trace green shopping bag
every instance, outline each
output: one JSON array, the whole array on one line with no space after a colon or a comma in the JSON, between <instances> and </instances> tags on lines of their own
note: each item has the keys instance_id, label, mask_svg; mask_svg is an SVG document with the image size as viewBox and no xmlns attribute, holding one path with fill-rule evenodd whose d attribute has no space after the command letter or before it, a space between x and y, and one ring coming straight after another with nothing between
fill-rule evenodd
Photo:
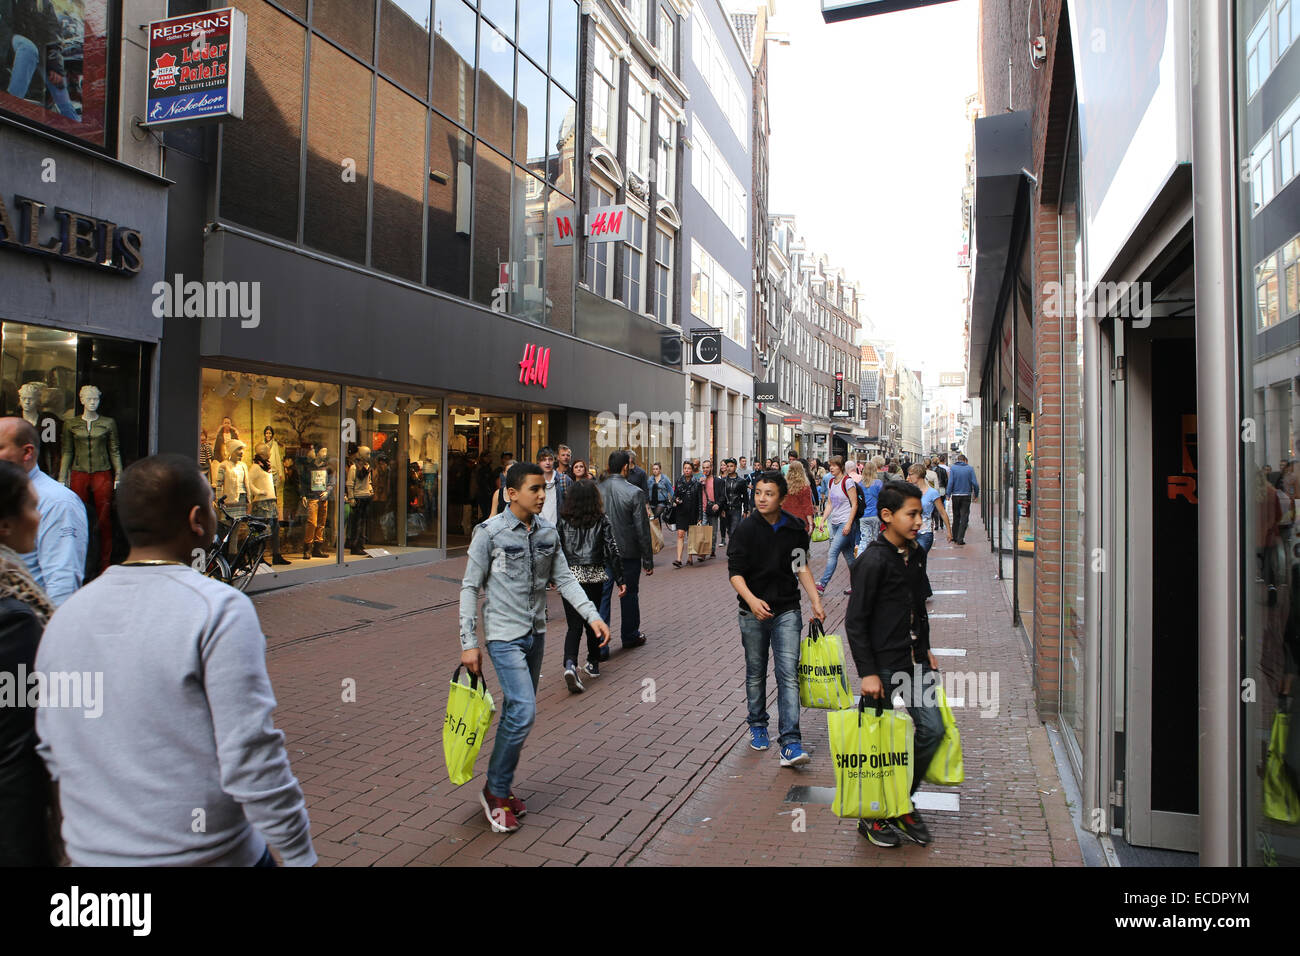
<instances>
[{"instance_id":1,"label":"green shopping bag","mask_svg":"<svg viewBox=\"0 0 1300 956\"><path fill-rule=\"evenodd\" d=\"M486 680L471 673L468 686L458 680L463 666L458 666L452 677L443 734L444 755L451 782L458 786L467 782L474 776L474 765L495 711L493 699L486 687Z\"/></svg>"},{"instance_id":2,"label":"green shopping bag","mask_svg":"<svg viewBox=\"0 0 1300 956\"><path fill-rule=\"evenodd\" d=\"M914 726L912 719L904 713L883 709L883 702L868 706L868 698L863 697L858 706L827 713L829 737L835 764L836 791L831 811L842 818L888 819L910 814L914 809L909 795L913 778Z\"/></svg>"},{"instance_id":3,"label":"green shopping bag","mask_svg":"<svg viewBox=\"0 0 1300 956\"><path fill-rule=\"evenodd\" d=\"M1266 763L1263 791L1263 808L1266 817L1288 824L1300 824L1300 799L1286 772L1284 760L1289 731L1290 714L1278 713L1274 717Z\"/></svg>"},{"instance_id":4,"label":"green shopping bag","mask_svg":"<svg viewBox=\"0 0 1300 956\"><path fill-rule=\"evenodd\" d=\"M811 542L829 541L830 534L827 519L823 514L815 518L813 531L811 537Z\"/></svg>"},{"instance_id":5,"label":"green shopping bag","mask_svg":"<svg viewBox=\"0 0 1300 956\"><path fill-rule=\"evenodd\" d=\"M800 702L802 707L835 710L853 706L854 698L848 686L841 643L839 636L825 634L820 620L814 618L809 622L807 635L801 639L798 671Z\"/></svg>"},{"instance_id":6,"label":"green shopping bag","mask_svg":"<svg viewBox=\"0 0 1300 956\"><path fill-rule=\"evenodd\" d=\"M937 705L941 712L945 734L924 775L925 781L945 786L957 786L964 782L963 756L959 733L945 694L936 674L936 685Z\"/></svg>"}]
</instances>

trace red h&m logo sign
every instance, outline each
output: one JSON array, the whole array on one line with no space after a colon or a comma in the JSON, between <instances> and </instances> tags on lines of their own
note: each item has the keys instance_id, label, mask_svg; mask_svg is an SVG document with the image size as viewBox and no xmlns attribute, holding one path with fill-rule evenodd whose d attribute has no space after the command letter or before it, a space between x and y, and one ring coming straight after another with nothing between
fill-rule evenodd
<instances>
[{"instance_id":1,"label":"red h&m logo sign","mask_svg":"<svg viewBox=\"0 0 1300 956\"><path fill-rule=\"evenodd\" d=\"M564 246L573 245L574 241L574 234L571 216L568 214L557 214L555 217L555 233L554 246Z\"/></svg>"},{"instance_id":2,"label":"red h&m logo sign","mask_svg":"<svg viewBox=\"0 0 1300 956\"><path fill-rule=\"evenodd\" d=\"M519 383L524 384L538 384L543 388L547 388L551 349L529 344L524 349L523 357L519 364L520 368Z\"/></svg>"},{"instance_id":3,"label":"red h&m logo sign","mask_svg":"<svg viewBox=\"0 0 1300 956\"><path fill-rule=\"evenodd\" d=\"M630 239L632 223L625 204L592 209L587 215L586 234L590 242L609 242Z\"/></svg>"}]
</instances>

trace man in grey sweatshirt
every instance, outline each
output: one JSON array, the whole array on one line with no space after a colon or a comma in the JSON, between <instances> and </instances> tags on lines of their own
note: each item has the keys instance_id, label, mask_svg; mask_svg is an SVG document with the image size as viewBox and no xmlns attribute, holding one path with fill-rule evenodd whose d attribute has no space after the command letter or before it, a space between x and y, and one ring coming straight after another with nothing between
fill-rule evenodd
<instances>
[{"instance_id":1,"label":"man in grey sweatshirt","mask_svg":"<svg viewBox=\"0 0 1300 956\"><path fill-rule=\"evenodd\" d=\"M211 488L190 458L162 454L138 461L123 472L116 494L118 513L131 549L127 559L72 595L49 621L37 653L36 668L58 695L46 695L37 714L38 751L58 787L67 855L74 865L220 865L231 866L274 865L267 844L277 848L286 864L310 866L316 862L303 793L291 771L281 732L271 722L275 701L265 665L265 642L253 604L244 594L191 568L192 555L211 543L216 525Z\"/></svg>"}]
</instances>

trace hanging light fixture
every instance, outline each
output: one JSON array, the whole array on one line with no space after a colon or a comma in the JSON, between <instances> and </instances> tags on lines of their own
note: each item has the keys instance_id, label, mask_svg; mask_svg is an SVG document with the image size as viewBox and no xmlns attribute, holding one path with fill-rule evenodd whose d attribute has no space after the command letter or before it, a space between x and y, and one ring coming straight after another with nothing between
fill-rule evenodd
<instances>
[{"instance_id":1,"label":"hanging light fixture","mask_svg":"<svg viewBox=\"0 0 1300 956\"><path fill-rule=\"evenodd\" d=\"M261 401L265 396L269 386L268 381L266 377L260 377L256 379L251 391L251 398L255 401Z\"/></svg>"},{"instance_id":2,"label":"hanging light fixture","mask_svg":"<svg viewBox=\"0 0 1300 956\"><path fill-rule=\"evenodd\" d=\"M284 380L275 397L276 402L283 404L287 404L293 389L292 383L288 379Z\"/></svg>"},{"instance_id":3,"label":"hanging light fixture","mask_svg":"<svg viewBox=\"0 0 1300 956\"><path fill-rule=\"evenodd\" d=\"M237 376L232 372L226 372L222 374L220 383L215 388L215 395L218 397L223 397L230 393L235 387L237 383Z\"/></svg>"},{"instance_id":4,"label":"hanging light fixture","mask_svg":"<svg viewBox=\"0 0 1300 956\"><path fill-rule=\"evenodd\" d=\"M367 392L358 391L356 401L357 412L364 412L372 408L375 400L374 396Z\"/></svg>"},{"instance_id":5,"label":"hanging light fixture","mask_svg":"<svg viewBox=\"0 0 1300 956\"><path fill-rule=\"evenodd\" d=\"M328 392L328 386L322 385L315 390L309 402L314 406L319 407L326 404L325 399Z\"/></svg>"},{"instance_id":6,"label":"hanging light fixture","mask_svg":"<svg viewBox=\"0 0 1300 956\"><path fill-rule=\"evenodd\" d=\"M294 385L290 397L290 401L296 403L301 401L306 394L307 388L304 383L299 382Z\"/></svg>"},{"instance_id":7,"label":"hanging light fixture","mask_svg":"<svg viewBox=\"0 0 1300 956\"><path fill-rule=\"evenodd\" d=\"M241 376L239 380L239 384L233 396L236 400L242 400L246 398L251 394L253 383L251 378L247 376Z\"/></svg>"}]
</instances>

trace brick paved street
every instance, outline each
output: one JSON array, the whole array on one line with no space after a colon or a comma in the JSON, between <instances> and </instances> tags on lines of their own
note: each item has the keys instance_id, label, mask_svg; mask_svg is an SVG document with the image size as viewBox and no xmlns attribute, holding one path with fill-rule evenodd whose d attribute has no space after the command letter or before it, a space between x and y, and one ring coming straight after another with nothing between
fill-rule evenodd
<instances>
[{"instance_id":1,"label":"brick paved street","mask_svg":"<svg viewBox=\"0 0 1300 956\"><path fill-rule=\"evenodd\" d=\"M674 569L663 551L655 575L642 579L643 628L650 643L630 652L616 650L586 694L569 695L560 676L564 613L559 596L553 594L536 723L520 762L515 788L530 809L518 833L492 834L477 802L492 742L485 743L474 779L458 789L449 782L442 762L441 728L449 679L458 662L456 603L464 559L290 588L255 597L268 640L268 664L293 767L306 793L321 865L582 865L878 863L884 865L1081 865L1082 861L1044 728L1033 715L1028 661L978 527L971 528L966 549L937 542L931 558L932 587L967 594L935 594L930 613L967 615L932 620L933 646L966 650L966 656L940 659L941 668L998 674L998 713L984 719L974 707L955 709L965 748L966 784L954 790L961 808L926 813L937 838L931 847L879 851L855 834L854 821L835 818L817 790L803 795L808 802L785 802L791 786L834 787L823 711L804 710L801 728L813 761L803 770L780 769L777 749L757 754L747 747L743 665L733 597L722 556L694 568ZM828 625L841 635L847 573L841 567L827 592ZM355 680L356 702L342 702L347 680ZM813 566L823 566L825 545L817 545ZM775 690L769 682L775 741Z\"/></svg>"}]
</instances>

